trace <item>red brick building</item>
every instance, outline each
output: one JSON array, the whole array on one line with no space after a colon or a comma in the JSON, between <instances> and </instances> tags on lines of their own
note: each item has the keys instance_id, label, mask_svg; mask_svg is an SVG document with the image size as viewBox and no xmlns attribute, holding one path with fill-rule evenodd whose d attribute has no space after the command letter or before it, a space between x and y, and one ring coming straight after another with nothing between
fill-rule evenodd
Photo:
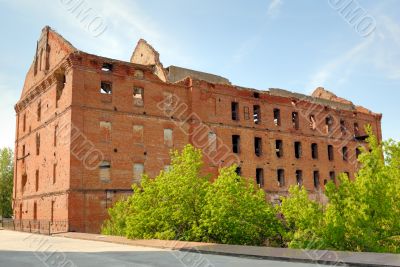
<instances>
[{"instance_id":1,"label":"red brick building","mask_svg":"<svg viewBox=\"0 0 400 267\"><path fill-rule=\"evenodd\" d=\"M143 171L153 177L170 165L169 151L173 148L181 149L184 145L190 143L204 150L205 171L216 175L220 166L230 165L235 162L239 165L238 172L251 179L266 191L271 199L286 193L289 185L302 184L316 197L321 196L326 181L345 171L352 179L357 168L356 157L358 147L365 145L364 125L370 124L375 134L381 139L381 115L360 107L321 88L317 88L311 96L302 95L279 89L263 91L240 87L231 84L227 78L173 66L164 68L159 59L159 54L143 40L139 41L129 63L90 54L77 49L49 27L45 27L38 42L33 62L27 74L21 97L16 106L16 125L14 193L14 208L15 218L24 220L65 221L66 230L96 232L107 215L107 209L120 197L131 193L131 184L140 181Z\"/></svg>"}]
</instances>

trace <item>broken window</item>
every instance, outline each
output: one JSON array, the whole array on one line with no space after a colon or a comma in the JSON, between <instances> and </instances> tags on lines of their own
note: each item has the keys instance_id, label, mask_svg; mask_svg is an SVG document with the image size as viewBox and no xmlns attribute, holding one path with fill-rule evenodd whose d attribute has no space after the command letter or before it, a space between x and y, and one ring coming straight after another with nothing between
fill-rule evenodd
<instances>
[{"instance_id":1,"label":"broken window","mask_svg":"<svg viewBox=\"0 0 400 267\"><path fill-rule=\"evenodd\" d=\"M110 63L103 63L101 70L105 72L111 72L113 68L113 65Z\"/></svg>"},{"instance_id":2,"label":"broken window","mask_svg":"<svg viewBox=\"0 0 400 267\"><path fill-rule=\"evenodd\" d=\"M315 189L319 189L320 185L320 176L319 171L314 171L313 174L313 179L314 187Z\"/></svg>"},{"instance_id":3,"label":"broken window","mask_svg":"<svg viewBox=\"0 0 400 267\"><path fill-rule=\"evenodd\" d=\"M295 142L294 145L295 152L295 156L298 160L301 157L302 153L301 146L301 142Z\"/></svg>"},{"instance_id":4,"label":"broken window","mask_svg":"<svg viewBox=\"0 0 400 267\"><path fill-rule=\"evenodd\" d=\"M103 81L101 82L100 93L102 94L111 95L112 93L112 83Z\"/></svg>"},{"instance_id":5,"label":"broken window","mask_svg":"<svg viewBox=\"0 0 400 267\"><path fill-rule=\"evenodd\" d=\"M143 88L134 88L133 91L133 95L134 105L137 106L143 106L144 104L144 92Z\"/></svg>"},{"instance_id":6,"label":"broken window","mask_svg":"<svg viewBox=\"0 0 400 267\"><path fill-rule=\"evenodd\" d=\"M255 98L259 98L260 96L259 92L253 92L253 97Z\"/></svg>"},{"instance_id":7,"label":"broken window","mask_svg":"<svg viewBox=\"0 0 400 267\"><path fill-rule=\"evenodd\" d=\"M318 159L318 144L316 143L312 143L311 146L311 151L312 159Z\"/></svg>"},{"instance_id":8,"label":"broken window","mask_svg":"<svg viewBox=\"0 0 400 267\"><path fill-rule=\"evenodd\" d=\"M253 105L253 120L255 124L259 124L261 121L261 110L259 105Z\"/></svg>"},{"instance_id":9,"label":"broken window","mask_svg":"<svg viewBox=\"0 0 400 267\"><path fill-rule=\"evenodd\" d=\"M345 135L347 131L346 126L346 124L344 120L340 120L340 126L341 134L344 135Z\"/></svg>"},{"instance_id":10,"label":"broken window","mask_svg":"<svg viewBox=\"0 0 400 267\"><path fill-rule=\"evenodd\" d=\"M26 183L27 185L27 180L28 178L26 173L24 173L21 178L21 191L23 192L25 191Z\"/></svg>"},{"instance_id":11,"label":"broken window","mask_svg":"<svg viewBox=\"0 0 400 267\"><path fill-rule=\"evenodd\" d=\"M56 107L58 107L58 104L63 92L63 90L65 87L66 81L66 77L64 73L63 74L57 73L59 74L56 74L57 83L56 90Z\"/></svg>"},{"instance_id":12,"label":"broken window","mask_svg":"<svg viewBox=\"0 0 400 267\"><path fill-rule=\"evenodd\" d=\"M333 118L330 116L329 116L325 118L325 123L326 133L331 133L333 125Z\"/></svg>"},{"instance_id":13,"label":"broken window","mask_svg":"<svg viewBox=\"0 0 400 267\"><path fill-rule=\"evenodd\" d=\"M299 129L299 117L298 112L292 112L292 124L294 129Z\"/></svg>"},{"instance_id":14,"label":"broken window","mask_svg":"<svg viewBox=\"0 0 400 267\"><path fill-rule=\"evenodd\" d=\"M139 184L141 182L142 176L144 172L144 164L142 163L134 163L133 166L133 183L135 183Z\"/></svg>"},{"instance_id":15,"label":"broken window","mask_svg":"<svg viewBox=\"0 0 400 267\"><path fill-rule=\"evenodd\" d=\"M316 122L315 115L310 115L309 117L310 127L312 130L316 130L317 125Z\"/></svg>"},{"instance_id":16,"label":"broken window","mask_svg":"<svg viewBox=\"0 0 400 267\"><path fill-rule=\"evenodd\" d=\"M111 122L107 121L100 121L100 131L101 139L99 140L106 142L111 142L112 132L112 126Z\"/></svg>"},{"instance_id":17,"label":"broken window","mask_svg":"<svg viewBox=\"0 0 400 267\"><path fill-rule=\"evenodd\" d=\"M58 131L58 127L60 126L56 125L54 129L54 146L57 146L57 141Z\"/></svg>"},{"instance_id":18,"label":"broken window","mask_svg":"<svg viewBox=\"0 0 400 267\"><path fill-rule=\"evenodd\" d=\"M111 165L109 161L102 161L99 166L99 179L104 182L109 182L111 177L110 178L110 173Z\"/></svg>"},{"instance_id":19,"label":"broken window","mask_svg":"<svg viewBox=\"0 0 400 267\"><path fill-rule=\"evenodd\" d=\"M143 143L143 125L133 125L133 138L135 143Z\"/></svg>"},{"instance_id":20,"label":"broken window","mask_svg":"<svg viewBox=\"0 0 400 267\"><path fill-rule=\"evenodd\" d=\"M278 169L277 172L277 176L278 186L281 187L285 186L285 182L284 171L283 169Z\"/></svg>"},{"instance_id":21,"label":"broken window","mask_svg":"<svg viewBox=\"0 0 400 267\"><path fill-rule=\"evenodd\" d=\"M348 159L348 149L346 146L342 148L342 157L344 161L347 161Z\"/></svg>"},{"instance_id":22,"label":"broken window","mask_svg":"<svg viewBox=\"0 0 400 267\"><path fill-rule=\"evenodd\" d=\"M335 171L330 171L329 174L330 180L334 182L335 184L336 182L336 176Z\"/></svg>"},{"instance_id":23,"label":"broken window","mask_svg":"<svg viewBox=\"0 0 400 267\"><path fill-rule=\"evenodd\" d=\"M329 161L333 161L334 159L334 152L333 147L332 145L328 145L328 159Z\"/></svg>"},{"instance_id":24,"label":"broken window","mask_svg":"<svg viewBox=\"0 0 400 267\"><path fill-rule=\"evenodd\" d=\"M236 167L235 171L237 175L241 176L242 172L242 171L241 167L237 166L239 167Z\"/></svg>"},{"instance_id":25,"label":"broken window","mask_svg":"<svg viewBox=\"0 0 400 267\"><path fill-rule=\"evenodd\" d=\"M231 105L231 112L232 120L237 121L239 120L239 103L236 102L232 102Z\"/></svg>"},{"instance_id":26,"label":"broken window","mask_svg":"<svg viewBox=\"0 0 400 267\"><path fill-rule=\"evenodd\" d=\"M302 186L303 184L303 175L302 170L296 170L295 174L296 176L296 182L298 186Z\"/></svg>"},{"instance_id":27,"label":"broken window","mask_svg":"<svg viewBox=\"0 0 400 267\"><path fill-rule=\"evenodd\" d=\"M245 106L244 109L244 118L245 120L249 120L250 119L249 108L250 107Z\"/></svg>"},{"instance_id":28,"label":"broken window","mask_svg":"<svg viewBox=\"0 0 400 267\"><path fill-rule=\"evenodd\" d=\"M23 130L25 133L26 127L26 114L24 114L23 117Z\"/></svg>"},{"instance_id":29,"label":"broken window","mask_svg":"<svg viewBox=\"0 0 400 267\"><path fill-rule=\"evenodd\" d=\"M171 129L164 129L164 144L169 147L172 147L173 145L173 130Z\"/></svg>"},{"instance_id":30,"label":"broken window","mask_svg":"<svg viewBox=\"0 0 400 267\"><path fill-rule=\"evenodd\" d=\"M35 175L35 191L38 191L39 187L39 170L36 170Z\"/></svg>"},{"instance_id":31,"label":"broken window","mask_svg":"<svg viewBox=\"0 0 400 267\"><path fill-rule=\"evenodd\" d=\"M40 153L40 134L38 133L36 133L36 155L39 155Z\"/></svg>"},{"instance_id":32,"label":"broken window","mask_svg":"<svg viewBox=\"0 0 400 267\"><path fill-rule=\"evenodd\" d=\"M254 140L255 155L259 157L260 156L262 155L262 138L258 137L255 137Z\"/></svg>"},{"instance_id":33,"label":"broken window","mask_svg":"<svg viewBox=\"0 0 400 267\"><path fill-rule=\"evenodd\" d=\"M274 119L274 123L276 126L280 126L281 124L280 109L274 109L273 111Z\"/></svg>"},{"instance_id":34,"label":"broken window","mask_svg":"<svg viewBox=\"0 0 400 267\"><path fill-rule=\"evenodd\" d=\"M212 151L216 151L217 147L217 142L216 133L212 132L209 132L208 135L208 148L210 152Z\"/></svg>"},{"instance_id":35,"label":"broken window","mask_svg":"<svg viewBox=\"0 0 400 267\"><path fill-rule=\"evenodd\" d=\"M256 168L256 182L259 187L264 187L264 176L263 169L261 168Z\"/></svg>"},{"instance_id":36,"label":"broken window","mask_svg":"<svg viewBox=\"0 0 400 267\"><path fill-rule=\"evenodd\" d=\"M54 163L53 166L53 184L56 183L56 180L57 176L56 178L57 174L57 163Z\"/></svg>"},{"instance_id":37,"label":"broken window","mask_svg":"<svg viewBox=\"0 0 400 267\"><path fill-rule=\"evenodd\" d=\"M232 135L232 149L233 153L240 153L240 136L238 135Z\"/></svg>"},{"instance_id":38,"label":"broken window","mask_svg":"<svg viewBox=\"0 0 400 267\"><path fill-rule=\"evenodd\" d=\"M355 123L354 124L354 134L355 136L359 136L360 132L359 131L359 126L357 122Z\"/></svg>"},{"instance_id":39,"label":"broken window","mask_svg":"<svg viewBox=\"0 0 400 267\"><path fill-rule=\"evenodd\" d=\"M278 158L282 157L283 155L283 144L282 140L277 140L275 141L276 145L276 154Z\"/></svg>"},{"instance_id":40,"label":"broken window","mask_svg":"<svg viewBox=\"0 0 400 267\"><path fill-rule=\"evenodd\" d=\"M40 100L37 106L37 121L40 121L41 119L41 102Z\"/></svg>"}]
</instances>

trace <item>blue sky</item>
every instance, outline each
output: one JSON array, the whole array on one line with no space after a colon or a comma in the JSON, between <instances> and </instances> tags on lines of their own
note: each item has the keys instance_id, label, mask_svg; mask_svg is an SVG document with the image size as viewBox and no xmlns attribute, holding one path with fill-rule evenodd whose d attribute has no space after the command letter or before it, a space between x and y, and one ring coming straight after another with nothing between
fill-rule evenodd
<instances>
[{"instance_id":1,"label":"blue sky","mask_svg":"<svg viewBox=\"0 0 400 267\"><path fill-rule=\"evenodd\" d=\"M3 22L0 31L2 38L0 48L2 52L0 74L0 118L1 126L0 147L7 146L13 147L15 122L14 105L19 99L26 72L32 62L37 40L43 27L48 24L80 50L112 58L128 61L138 40L143 37L159 51L164 66L175 65L213 73L227 77L236 85L260 89L281 88L302 93L310 93L318 86L322 86L338 95L377 112L383 113L383 134L385 139L390 138L400 140L399 108L400 104L400 20L399 3L395 0L320 0L276 0L252 1L204 0L200 1L186 0L155 1L101 0L45 0L39 1L17 0L12 1L0 0L0 16ZM98 36L76 17L78 13L68 10L68 3L82 1L84 5L100 18L106 30ZM362 25L350 22L341 12L340 2L348 4L350 9L358 8L374 25L372 33L365 37L359 29Z\"/></svg>"}]
</instances>

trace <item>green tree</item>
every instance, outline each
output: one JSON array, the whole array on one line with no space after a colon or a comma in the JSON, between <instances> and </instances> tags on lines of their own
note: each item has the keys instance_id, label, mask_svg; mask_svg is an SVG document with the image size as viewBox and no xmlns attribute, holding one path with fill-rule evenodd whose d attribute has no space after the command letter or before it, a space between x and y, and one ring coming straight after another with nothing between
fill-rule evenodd
<instances>
[{"instance_id":1,"label":"green tree","mask_svg":"<svg viewBox=\"0 0 400 267\"><path fill-rule=\"evenodd\" d=\"M281 204L278 210L282 215L283 227L282 235L284 240L290 248L300 248L317 249L323 247L321 235L321 228L323 224L323 214L322 205L315 201L310 200L305 187L293 186L289 190L289 196L281 198Z\"/></svg>"},{"instance_id":2,"label":"green tree","mask_svg":"<svg viewBox=\"0 0 400 267\"><path fill-rule=\"evenodd\" d=\"M196 238L193 230L198 226L205 194L210 183L208 177L200 175L200 171L202 166L202 155L201 150L197 149L190 145L186 145L181 154L176 150L171 153L171 169L167 171L161 171L159 175L152 180L146 175L143 176L141 187L133 185L134 194L127 199L122 201L109 211L110 220L106 222L103 228L103 233L122 234L130 238L148 238L192 240Z\"/></svg>"},{"instance_id":3,"label":"green tree","mask_svg":"<svg viewBox=\"0 0 400 267\"><path fill-rule=\"evenodd\" d=\"M218 177L214 183L210 186L205 198L205 203L201 217L201 222L200 231L203 241L207 241L231 244L254 245L260 245L268 238L270 239L276 235L276 230L277 220L272 206L266 201L266 197L264 191L255 186L254 183L236 174L235 170L237 166L230 167L221 169Z\"/></svg>"},{"instance_id":4,"label":"green tree","mask_svg":"<svg viewBox=\"0 0 400 267\"><path fill-rule=\"evenodd\" d=\"M3 217L12 217L12 203L13 181L13 151L9 148L0 149L0 215Z\"/></svg>"}]
</instances>

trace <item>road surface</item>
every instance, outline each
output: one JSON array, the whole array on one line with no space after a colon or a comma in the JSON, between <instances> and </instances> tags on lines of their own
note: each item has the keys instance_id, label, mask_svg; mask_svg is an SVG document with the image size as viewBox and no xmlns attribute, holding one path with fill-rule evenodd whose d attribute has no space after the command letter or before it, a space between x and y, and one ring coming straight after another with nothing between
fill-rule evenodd
<instances>
[{"instance_id":1,"label":"road surface","mask_svg":"<svg viewBox=\"0 0 400 267\"><path fill-rule=\"evenodd\" d=\"M294 263L233 257L217 255L210 255L153 248L123 245L96 241L91 241L31 234L4 230L0 230L0 267L11 267L15 266L22 267L80 267L87 266L100 267L105 266L120 267L124 266L151 267L161 266L172 267L237 267L241 266L252 267L314 267L319 266L314 264Z\"/></svg>"}]
</instances>

